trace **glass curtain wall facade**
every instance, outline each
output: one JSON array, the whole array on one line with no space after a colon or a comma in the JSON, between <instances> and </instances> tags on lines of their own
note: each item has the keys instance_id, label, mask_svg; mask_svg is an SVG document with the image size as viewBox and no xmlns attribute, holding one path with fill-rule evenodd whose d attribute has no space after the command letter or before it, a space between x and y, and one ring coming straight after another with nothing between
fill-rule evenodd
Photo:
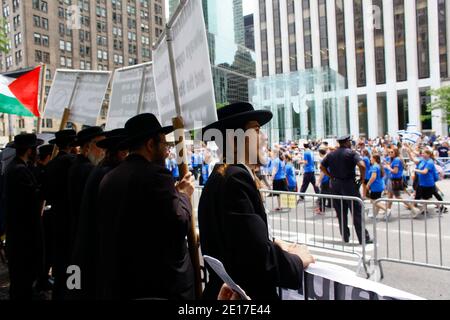
<instances>
[{"instance_id":1,"label":"glass curtain wall facade","mask_svg":"<svg viewBox=\"0 0 450 320\"><path fill-rule=\"evenodd\" d=\"M345 102L345 79L337 72L327 67L306 69L305 70L251 80L249 84L250 101L257 109L272 110L274 118L270 125L265 128L268 132L270 143L275 143L281 141L291 141L301 139L332 138L349 133L348 122L348 109Z\"/></svg>"}]
</instances>

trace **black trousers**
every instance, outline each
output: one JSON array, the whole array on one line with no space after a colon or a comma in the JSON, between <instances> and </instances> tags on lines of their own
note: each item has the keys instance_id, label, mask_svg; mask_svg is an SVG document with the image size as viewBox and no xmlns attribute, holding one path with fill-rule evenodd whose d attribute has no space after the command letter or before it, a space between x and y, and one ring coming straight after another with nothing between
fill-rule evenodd
<instances>
[{"instance_id":1,"label":"black trousers","mask_svg":"<svg viewBox=\"0 0 450 320\"><path fill-rule=\"evenodd\" d=\"M331 199L321 198L323 199L319 199L318 203L319 203L321 210L321 211L325 211L325 207L330 208L332 207L331 203ZM331 188L330 187L330 183L322 183L320 189L320 193L323 195L327 195L332 194Z\"/></svg>"},{"instance_id":2,"label":"black trousers","mask_svg":"<svg viewBox=\"0 0 450 320\"><path fill-rule=\"evenodd\" d=\"M361 206L359 202L354 202L347 200L333 200L333 205L336 211L341 235L344 241L348 242L351 234L348 225L348 211L350 210L353 216L353 224L354 224L359 243L362 244L362 219ZM357 184L352 180L343 180L333 179L331 183L332 191L334 195L347 196L361 198ZM364 232L365 241L370 240L370 236L366 228Z\"/></svg>"},{"instance_id":3,"label":"black trousers","mask_svg":"<svg viewBox=\"0 0 450 320\"><path fill-rule=\"evenodd\" d=\"M316 194L319 194L320 192L319 188L316 185L315 173L314 172L310 172L308 173L304 173L303 182L300 191L300 193L304 193L307 191L309 184L312 184Z\"/></svg>"}]
</instances>

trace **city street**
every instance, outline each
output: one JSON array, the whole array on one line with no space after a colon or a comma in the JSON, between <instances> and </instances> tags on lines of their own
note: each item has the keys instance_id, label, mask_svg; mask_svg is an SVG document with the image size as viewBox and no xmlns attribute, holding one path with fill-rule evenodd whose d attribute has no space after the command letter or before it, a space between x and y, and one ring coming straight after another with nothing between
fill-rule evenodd
<instances>
[{"instance_id":1,"label":"city street","mask_svg":"<svg viewBox=\"0 0 450 320\"><path fill-rule=\"evenodd\" d=\"M315 215L313 202L311 198L299 203L296 209L286 210L278 212L270 210L277 206L277 198L268 196L265 200L272 237L298 243L307 244L317 260L338 265L357 272L360 276L365 277L364 269L360 263L362 255L362 248L358 242L354 229L349 243L345 245L340 237L338 223L334 210L327 208L325 215ZM428 255L428 264L443 265L450 269L450 214L438 215L434 207L427 210L432 214L412 219L409 211L401 206L395 204L392 209L392 215L388 222L381 220L377 220L378 259L390 258L426 264ZM382 266L384 277L381 282L389 286L429 299L450 299L450 271L444 271L433 268L415 266L383 261ZM380 278L379 269L374 269L372 265L375 258L374 244L367 244L366 249L366 261L372 261L368 267L372 279L376 280ZM374 239L374 225L372 219L367 217L367 213L372 212L372 205L366 201L366 228ZM439 188L445 192L445 201L450 201L450 179L439 182ZM199 190L194 198L198 202ZM438 240L441 231L442 243ZM309 193L314 192L310 187Z\"/></svg>"}]
</instances>

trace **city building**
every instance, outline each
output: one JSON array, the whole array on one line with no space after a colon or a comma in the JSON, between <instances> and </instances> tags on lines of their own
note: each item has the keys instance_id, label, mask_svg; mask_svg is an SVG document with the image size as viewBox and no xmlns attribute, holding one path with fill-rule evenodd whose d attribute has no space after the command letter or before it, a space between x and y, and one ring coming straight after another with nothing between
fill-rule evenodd
<instances>
[{"instance_id":1,"label":"city building","mask_svg":"<svg viewBox=\"0 0 450 320\"><path fill-rule=\"evenodd\" d=\"M348 112L349 133L355 136L376 137L387 133L394 134L399 130L406 129L408 124L413 124L425 132L433 131L440 135L448 135L448 126L440 111L434 111L430 121L422 121L421 115L427 115L427 103L432 99L427 94L428 90L447 85L450 69L450 1L439 0L258 0L258 9L254 16L257 63L257 77L274 78L273 86L266 89L274 91L279 75L301 74L307 70L316 70L320 80L320 70L328 68L344 77L343 104L335 104L341 108L338 112ZM293 138L292 119L287 119L284 132L280 137L288 140ZM324 100L315 100L314 112L319 118L324 116ZM312 137L323 138L327 136L325 130L318 130ZM260 89L252 99L256 101L265 101L257 94L263 94ZM281 106L271 104L271 108L291 108L286 104ZM291 89L287 87L284 94L290 93Z\"/></svg>"},{"instance_id":2,"label":"city building","mask_svg":"<svg viewBox=\"0 0 450 320\"><path fill-rule=\"evenodd\" d=\"M51 79L58 68L89 70L112 70L122 67L151 61L151 46L163 31L165 24L165 0L99 0L95 1L81 0L60 0L56 1L30 0L3 0L1 4L2 16L5 23L5 29L10 38L9 53L0 53L0 72L6 72L36 66L42 63L46 63L47 94L51 84ZM14 120L16 124L16 133L36 127L33 119L18 118ZM58 129L53 119L42 119L42 131L54 131Z\"/></svg>"},{"instance_id":3,"label":"city building","mask_svg":"<svg viewBox=\"0 0 450 320\"><path fill-rule=\"evenodd\" d=\"M246 15L244 18L245 38L245 46L250 49L254 51L255 50L255 46L254 27L254 18L253 14L249 14L251 15Z\"/></svg>"},{"instance_id":4,"label":"city building","mask_svg":"<svg viewBox=\"0 0 450 320\"><path fill-rule=\"evenodd\" d=\"M242 101L249 101L249 80L256 78L256 57L254 51L245 47L245 38L244 19L242 5L242 0L225 1L211 0L202 0L205 22L208 36L210 59L211 61L216 101L218 107L231 103ZM176 9L176 4L179 4L179 0L171 0L169 8L171 9L170 16L172 16Z\"/></svg>"}]
</instances>

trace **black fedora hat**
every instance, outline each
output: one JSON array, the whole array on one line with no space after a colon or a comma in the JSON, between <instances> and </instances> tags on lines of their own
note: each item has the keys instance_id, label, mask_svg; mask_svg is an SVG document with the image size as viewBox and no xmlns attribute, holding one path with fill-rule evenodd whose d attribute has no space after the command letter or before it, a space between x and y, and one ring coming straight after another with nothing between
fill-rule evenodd
<instances>
[{"instance_id":1,"label":"black fedora hat","mask_svg":"<svg viewBox=\"0 0 450 320\"><path fill-rule=\"evenodd\" d=\"M106 139L97 142L97 146L100 148L110 150L124 150L128 148L123 143L127 137L126 130L127 129L121 128L121 129L117 129L107 132L105 132Z\"/></svg>"},{"instance_id":2,"label":"black fedora hat","mask_svg":"<svg viewBox=\"0 0 450 320\"><path fill-rule=\"evenodd\" d=\"M272 111L262 110L255 110L253 106L249 103L243 102L233 104L229 105L222 108L217 111L218 121L206 127L202 130L203 135L210 129L217 129L222 131L228 129L243 129L248 122L253 121L257 121L261 127L269 122L270 122L273 117Z\"/></svg>"},{"instance_id":3,"label":"black fedora hat","mask_svg":"<svg viewBox=\"0 0 450 320\"><path fill-rule=\"evenodd\" d=\"M15 136L14 141L12 145L13 148L32 148L37 147L43 144L44 142L43 140L36 138L38 137L34 134L22 134Z\"/></svg>"},{"instance_id":4,"label":"black fedora hat","mask_svg":"<svg viewBox=\"0 0 450 320\"><path fill-rule=\"evenodd\" d=\"M71 129L65 129L67 130L62 130L55 133L55 138L49 141L49 144L70 143L71 143L75 141L76 137L76 131Z\"/></svg>"},{"instance_id":5,"label":"black fedora hat","mask_svg":"<svg viewBox=\"0 0 450 320\"><path fill-rule=\"evenodd\" d=\"M174 131L173 126L162 127L155 115L149 113L145 113L136 116L128 120L125 125L126 133L128 137L122 143L126 146L130 146L136 143L143 142L148 138L154 135L159 134L164 134L166 135Z\"/></svg>"},{"instance_id":6,"label":"black fedora hat","mask_svg":"<svg viewBox=\"0 0 450 320\"><path fill-rule=\"evenodd\" d=\"M75 142L75 146L81 146L95 138L100 136L104 136L106 134L105 133L101 127L93 126L95 127L89 127L85 129L80 131L77 135Z\"/></svg>"},{"instance_id":7,"label":"black fedora hat","mask_svg":"<svg viewBox=\"0 0 450 320\"><path fill-rule=\"evenodd\" d=\"M54 146L55 145L48 144L47 145L43 145L38 148L38 153L40 156L44 156L51 155L53 154Z\"/></svg>"}]
</instances>

